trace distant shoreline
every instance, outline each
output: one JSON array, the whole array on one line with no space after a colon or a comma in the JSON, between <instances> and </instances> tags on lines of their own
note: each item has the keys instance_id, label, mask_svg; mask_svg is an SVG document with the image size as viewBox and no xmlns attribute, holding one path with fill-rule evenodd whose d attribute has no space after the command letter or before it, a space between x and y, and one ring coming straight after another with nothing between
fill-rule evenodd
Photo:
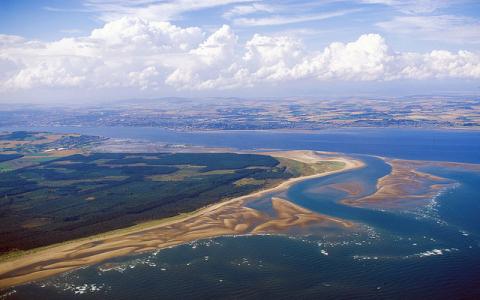
<instances>
[{"instance_id":1,"label":"distant shoreline","mask_svg":"<svg viewBox=\"0 0 480 300\"><path fill-rule=\"evenodd\" d=\"M233 132L237 133L242 132L255 132L278 133L308 133L313 134L317 132L358 130L362 129L379 130L397 130L428 131L467 131L476 132L480 131L480 126L473 127L462 126L464 127L435 127L391 126L382 127L380 126L347 126L329 127L314 129L296 129L288 128L266 129L191 129L169 128L158 126L123 126L119 125L109 126L102 125L96 126L70 125L57 125L35 126L4 126L0 127L0 131L22 131L26 130L31 131L38 131L35 129L46 128L69 128L68 132L72 131L69 129L78 128L122 128L157 129L170 132L193 133L216 133Z\"/></svg>"}]
</instances>

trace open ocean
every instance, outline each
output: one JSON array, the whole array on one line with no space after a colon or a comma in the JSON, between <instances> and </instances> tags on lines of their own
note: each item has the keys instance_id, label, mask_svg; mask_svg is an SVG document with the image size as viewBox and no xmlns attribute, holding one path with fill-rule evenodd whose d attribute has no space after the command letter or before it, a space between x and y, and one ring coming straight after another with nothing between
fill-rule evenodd
<instances>
[{"instance_id":1,"label":"open ocean","mask_svg":"<svg viewBox=\"0 0 480 300\"><path fill-rule=\"evenodd\" d=\"M301 182L278 195L316 212L349 220L359 224L359 229L334 232L312 229L307 235L257 236L224 237L199 241L151 253L113 259L114 268L106 270L96 265L3 291L4 299L119 299L252 298L273 297L282 299L480 299L480 172L469 171L440 167L430 168L429 172L449 179L452 183L422 205L386 210L359 208L344 205L339 202L346 195L321 188L329 184L356 181L364 187L359 197L373 192L377 179L389 173L390 166L372 155L414 159L480 163L480 132L467 131L399 129L356 129L334 130L304 133L266 132L258 131L240 132L179 133L152 128L55 128L35 128L35 129L76 132L122 138L137 138L176 143L247 149L271 148L278 149L306 149L354 153L368 164L365 168Z\"/></svg>"}]
</instances>

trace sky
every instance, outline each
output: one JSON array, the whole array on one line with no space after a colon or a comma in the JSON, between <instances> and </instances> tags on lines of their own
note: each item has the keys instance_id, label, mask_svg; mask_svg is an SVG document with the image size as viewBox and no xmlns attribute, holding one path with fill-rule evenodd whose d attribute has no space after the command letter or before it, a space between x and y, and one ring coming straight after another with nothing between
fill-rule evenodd
<instances>
[{"instance_id":1,"label":"sky","mask_svg":"<svg viewBox=\"0 0 480 300\"><path fill-rule=\"evenodd\" d=\"M458 0L357 0L351 1L329 0L322 1L188 0L71 0L0 0L0 103L30 102L92 102L104 100L177 96L194 97L252 97L329 96L434 94L449 93L478 94L480 90L480 1Z\"/></svg>"}]
</instances>

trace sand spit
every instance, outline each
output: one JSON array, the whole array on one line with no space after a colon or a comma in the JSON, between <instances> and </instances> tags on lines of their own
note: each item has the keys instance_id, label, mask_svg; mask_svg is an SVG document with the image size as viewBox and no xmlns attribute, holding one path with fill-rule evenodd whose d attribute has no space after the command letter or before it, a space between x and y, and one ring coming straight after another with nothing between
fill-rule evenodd
<instances>
[{"instance_id":1,"label":"sand spit","mask_svg":"<svg viewBox=\"0 0 480 300\"><path fill-rule=\"evenodd\" d=\"M341 161L345 163L343 169L289 179L274 187L209 206L185 217L169 220L156 225L135 227L119 232L108 233L96 238L80 240L53 246L0 263L0 288L12 286L43 278L81 267L101 262L110 258L170 247L200 239L229 235L275 233L280 233L292 227L301 227L313 224L348 227L353 225L349 222L315 213L283 199L277 198L272 198L272 206L276 215L270 216L260 211L245 206L246 203L263 195L283 190L300 181L312 178L324 176L363 166L363 162L344 157L323 157L312 151L271 152L272 156L283 157L310 163L326 160Z\"/></svg>"},{"instance_id":2,"label":"sand spit","mask_svg":"<svg viewBox=\"0 0 480 300\"><path fill-rule=\"evenodd\" d=\"M337 153L316 151L308 150L293 150L289 151L263 152L256 154L265 154L270 155L274 157L285 158L296 160L304 163L311 164L322 161L336 161L345 163L345 168L348 169L363 167L364 165L363 161L356 160L342 156Z\"/></svg>"}]
</instances>

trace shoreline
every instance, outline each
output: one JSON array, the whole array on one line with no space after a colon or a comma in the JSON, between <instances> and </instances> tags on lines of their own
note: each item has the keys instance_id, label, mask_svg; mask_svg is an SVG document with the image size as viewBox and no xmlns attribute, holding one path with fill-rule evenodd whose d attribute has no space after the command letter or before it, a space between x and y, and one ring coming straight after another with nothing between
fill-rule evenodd
<instances>
[{"instance_id":1,"label":"shoreline","mask_svg":"<svg viewBox=\"0 0 480 300\"><path fill-rule=\"evenodd\" d=\"M233 234L264 233L265 224L276 224L275 230L283 230L287 228L285 220L300 220L293 225L303 226L314 222L318 222L327 224L338 223L338 220L306 210L286 200L277 200L278 212L278 218L272 218L256 210L244 206L245 203L262 196L284 190L301 181L322 177L363 167L365 164L361 161L338 154L334 157L330 156L322 156L321 152L296 150L273 152L267 154L277 157L287 158L307 163L313 163L326 160L343 162L344 166L341 169L291 178L273 187L269 187L252 193L207 206L185 216L175 217L171 220L167 219L159 224L139 224L130 228L121 229L117 232L105 233L98 237L86 238L72 241L57 245L48 246L33 253L27 253L0 263L0 288L6 288L48 277L85 266L95 264L116 257L162 249L201 239L218 237ZM263 222L262 230L252 227L252 220ZM347 227L346 223L342 225Z\"/></svg>"}]
</instances>

